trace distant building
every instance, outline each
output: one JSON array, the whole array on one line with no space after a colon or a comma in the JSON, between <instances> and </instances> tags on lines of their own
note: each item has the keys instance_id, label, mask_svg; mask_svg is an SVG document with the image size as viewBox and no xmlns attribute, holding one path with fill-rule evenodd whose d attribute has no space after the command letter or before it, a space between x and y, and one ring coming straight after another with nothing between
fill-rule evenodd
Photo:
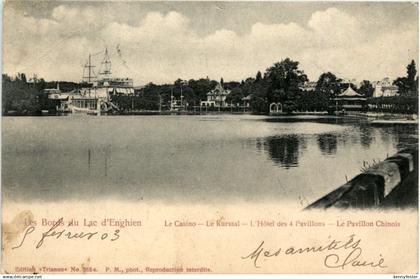
<instances>
[{"instance_id":1,"label":"distant building","mask_svg":"<svg viewBox=\"0 0 420 279\"><path fill-rule=\"evenodd\" d=\"M66 99L68 98L68 94L65 95L67 96L63 96L62 91L60 89L58 81L57 83L57 88L53 88L43 89L42 93L47 94L47 95L49 99L56 99L60 100L62 99Z\"/></svg>"},{"instance_id":2,"label":"distant building","mask_svg":"<svg viewBox=\"0 0 420 279\"><path fill-rule=\"evenodd\" d=\"M394 96L398 95L398 87L392 84L391 80L387 77L380 81L374 82L373 83L374 90L373 97L387 97Z\"/></svg>"},{"instance_id":3,"label":"distant building","mask_svg":"<svg viewBox=\"0 0 420 279\"><path fill-rule=\"evenodd\" d=\"M250 107L250 103L252 96L251 94L247 96L242 98L241 100L242 100L244 108L245 107Z\"/></svg>"},{"instance_id":4,"label":"distant building","mask_svg":"<svg viewBox=\"0 0 420 279\"><path fill-rule=\"evenodd\" d=\"M207 93L207 100L205 101L201 101L200 106L217 107L227 107L226 98L230 93L230 90L224 89L222 85L219 82L214 89Z\"/></svg>"},{"instance_id":5,"label":"distant building","mask_svg":"<svg viewBox=\"0 0 420 279\"><path fill-rule=\"evenodd\" d=\"M306 82L302 85L299 87L302 91L315 91L317 83L316 81L308 81Z\"/></svg>"}]
</instances>

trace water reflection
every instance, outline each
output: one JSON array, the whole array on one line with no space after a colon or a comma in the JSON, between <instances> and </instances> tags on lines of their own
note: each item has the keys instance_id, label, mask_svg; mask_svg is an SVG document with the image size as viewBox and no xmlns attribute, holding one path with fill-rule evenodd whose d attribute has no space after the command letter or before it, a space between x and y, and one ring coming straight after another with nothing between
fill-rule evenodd
<instances>
[{"instance_id":1,"label":"water reflection","mask_svg":"<svg viewBox=\"0 0 420 279\"><path fill-rule=\"evenodd\" d=\"M334 123L308 120L276 122L244 119L236 122L222 116L216 121L201 121L201 117L186 117L134 117L74 118L5 118L3 124L2 153L2 175L3 197L28 201L55 201L69 199L93 200L103 198L118 198L135 201L144 200L184 201L199 202L225 199L229 203L234 199L245 200L286 199L299 201L304 196L311 202L345 182L344 176L352 177L360 172L361 162L385 157L408 145L418 143L417 126L375 126L365 123L342 122L338 125Z\"/></svg>"},{"instance_id":2,"label":"water reflection","mask_svg":"<svg viewBox=\"0 0 420 279\"><path fill-rule=\"evenodd\" d=\"M303 138L296 135L287 135L283 136L274 136L265 138L264 147L268 154L271 160L277 164L287 169L293 167L297 167L299 160L299 152L300 146L303 142Z\"/></svg>"},{"instance_id":3,"label":"water reflection","mask_svg":"<svg viewBox=\"0 0 420 279\"><path fill-rule=\"evenodd\" d=\"M337 151L337 146L338 138L336 134L322 134L318 136L318 145L320 150L323 155L332 155L336 153Z\"/></svg>"},{"instance_id":4,"label":"water reflection","mask_svg":"<svg viewBox=\"0 0 420 279\"><path fill-rule=\"evenodd\" d=\"M360 127L360 142L363 147L367 149L369 148L372 142L375 138L374 136L372 126L362 125Z\"/></svg>"},{"instance_id":5,"label":"water reflection","mask_svg":"<svg viewBox=\"0 0 420 279\"><path fill-rule=\"evenodd\" d=\"M400 126L393 125L391 126L380 126L376 127L379 134L380 140L386 144L394 144L398 150L412 147L417 145L418 141L417 130L418 130L417 126L410 125Z\"/></svg>"},{"instance_id":6,"label":"water reflection","mask_svg":"<svg viewBox=\"0 0 420 279\"><path fill-rule=\"evenodd\" d=\"M280 136L273 136L256 140L256 146L258 151L265 151L271 160L277 165L286 169L299 166L299 157L304 155L307 143L310 146L317 144L322 156L336 156L339 149L347 149L359 146L364 150L375 149L391 145L395 146L398 151L407 148L414 148L418 146L417 126L411 125L377 126L373 126L367 123L363 123L360 125L350 125L351 133L325 133L317 135L300 135L296 134ZM385 154L379 153L376 155L380 157Z\"/></svg>"}]
</instances>

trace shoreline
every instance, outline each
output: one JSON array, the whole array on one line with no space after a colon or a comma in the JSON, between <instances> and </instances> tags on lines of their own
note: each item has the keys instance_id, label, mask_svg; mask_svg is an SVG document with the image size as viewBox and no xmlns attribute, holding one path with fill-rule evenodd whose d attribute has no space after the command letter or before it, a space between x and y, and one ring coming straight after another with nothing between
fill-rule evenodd
<instances>
[{"instance_id":1,"label":"shoreline","mask_svg":"<svg viewBox=\"0 0 420 279\"><path fill-rule=\"evenodd\" d=\"M288 114L265 114L249 112L209 112L183 111L174 112L168 111L133 111L129 112L103 114L100 116L166 116L177 115L181 116L218 115L247 115L264 116L275 119L290 119L308 117L313 119L324 118L353 118L366 119L370 123L379 125L394 124L405 124L418 125L418 115L416 114L377 113L366 112L351 112L341 115L328 114L327 112L296 112ZM46 113L28 114L8 113L4 113L2 117L40 117L63 116L74 116L70 113Z\"/></svg>"}]
</instances>

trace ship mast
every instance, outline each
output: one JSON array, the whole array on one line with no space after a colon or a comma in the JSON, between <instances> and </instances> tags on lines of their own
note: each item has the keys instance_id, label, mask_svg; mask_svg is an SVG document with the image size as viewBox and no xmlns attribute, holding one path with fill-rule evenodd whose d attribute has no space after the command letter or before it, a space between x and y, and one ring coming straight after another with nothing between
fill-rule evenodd
<instances>
[{"instance_id":1,"label":"ship mast","mask_svg":"<svg viewBox=\"0 0 420 279\"><path fill-rule=\"evenodd\" d=\"M173 91L173 87L171 87L171 94L170 107L171 111L173 108L173 98L174 100Z\"/></svg>"},{"instance_id":2,"label":"ship mast","mask_svg":"<svg viewBox=\"0 0 420 279\"><path fill-rule=\"evenodd\" d=\"M87 76L85 76L85 70L84 73L84 74L83 78L88 80L86 81L89 83L91 83L96 77L94 72L93 69L95 67L91 62L91 54L89 54L89 56L87 64L86 63L83 70L87 69Z\"/></svg>"},{"instance_id":3,"label":"ship mast","mask_svg":"<svg viewBox=\"0 0 420 279\"><path fill-rule=\"evenodd\" d=\"M107 49L106 47L104 58L102 62L103 67L103 71L99 73L105 77L103 78L109 79L111 74L111 62L108 53Z\"/></svg>"}]
</instances>

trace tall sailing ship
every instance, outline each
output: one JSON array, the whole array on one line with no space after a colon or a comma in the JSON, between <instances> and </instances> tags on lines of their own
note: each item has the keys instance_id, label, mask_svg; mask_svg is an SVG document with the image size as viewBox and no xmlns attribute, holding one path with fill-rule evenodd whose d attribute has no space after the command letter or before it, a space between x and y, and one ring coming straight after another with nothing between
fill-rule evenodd
<instances>
[{"instance_id":1,"label":"tall sailing ship","mask_svg":"<svg viewBox=\"0 0 420 279\"><path fill-rule=\"evenodd\" d=\"M89 54L88 60L84 67L84 71L83 78L90 86L83 88L74 90L70 92L51 95L50 98L60 99L60 104L57 108L57 112L65 112L75 114L84 114L99 115L103 113L107 113L119 110L118 106L113 103L113 96L129 96L134 95L133 79L127 78L115 78L111 77L111 63L107 48L104 52L93 54ZM104 57L101 64L101 69L97 77L94 70L95 67L92 63L92 56L96 55L104 53Z\"/></svg>"}]
</instances>

